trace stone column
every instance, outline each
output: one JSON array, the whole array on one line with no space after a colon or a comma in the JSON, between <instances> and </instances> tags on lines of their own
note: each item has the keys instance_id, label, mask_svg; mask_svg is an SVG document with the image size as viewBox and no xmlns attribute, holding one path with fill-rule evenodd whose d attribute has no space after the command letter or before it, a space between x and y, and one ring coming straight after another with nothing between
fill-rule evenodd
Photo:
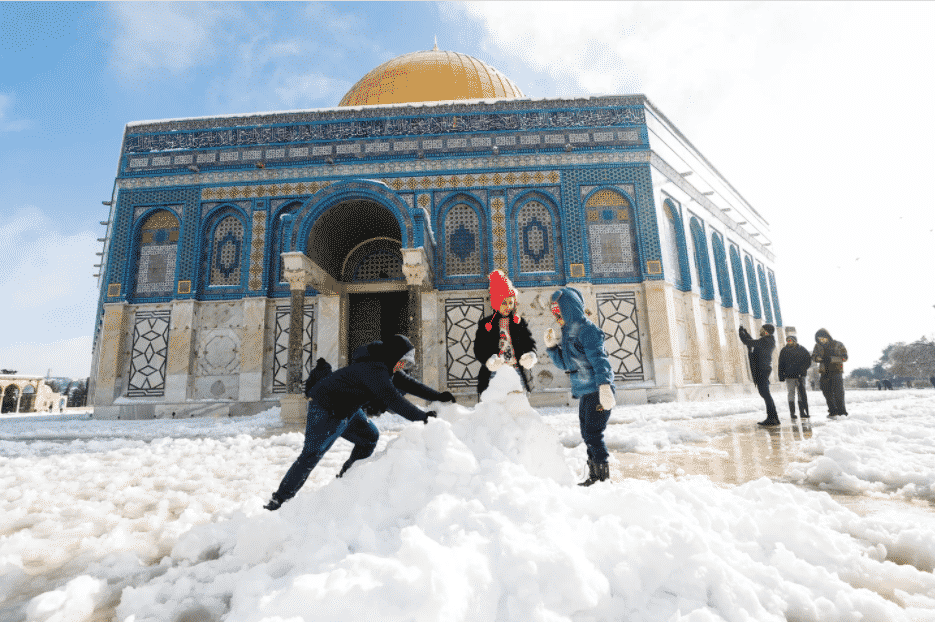
<instances>
[{"instance_id":1,"label":"stone column","mask_svg":"<svg viewBox=\"0 0 935 622\"><path fill-rule=\"evenodd\" d=\"M17 414L19 413L20 405L21 400L23 392L23 387L17 385L18 392L17 396L17 400L15 412Z\"/></svg>"},{"instance_id":2,"label":"stone column","mask_svg":"<svg viewBox=\"0 0 935 622\"><path fill-rule=\"evenodd\" d=\"M447 390L442 388L442 373L440 365L444 362L444 348L445 332L438 314L438 293L433 291L419 293L420 319L419 335L421 344L423 382L440 390Z\"/></svg>"},{"instance_id":3,"label":"stone column","mask_svg":"<svg viewBox=\"0 0 935 622\"><path fill-rule=\"evenodd\" d=\"M666 394L667 399L674 399L676 390L684 385L684 378L678 342L676 312L671 285L663 281L648 281L643 284L649 325L650 346L654 376L656 380L657 389L649 392L650 396L658 394Z\"/></svg>"},{"instance_id":4,"label":"stone column","mask_svg":"<svg viewBox=\"0 0 935 622\"><path fill-rule=\"evenodd\" d=\"M239 392L238 401L243 402L259 402L262 398L263 356L264 352L265 334L266 297L252 297L243 299L243 333L241 341L241 371L239 381ZM290 341L291 339L291 324L292 318L290 316Z\"/></svg>"},{"instance_id":5,"label":"stone column","mask_svg":"<svg viewBox=\"0 0 935 622\"><path fill-rule=\"evenodd\" d=\"M305 419L306 403L302 374L302 366L305 293L308 271L304 261L304 255L297 253L283 253L285 278L289 282L291 295L287 373L287 394L280 397L281 409L281 418L284 423L301 423Z\"/></svg>"},{"instance_id":6,"label":"stone column","mask_svg":"<svg viewBox=\"0 0 935 622\"><path fill-rule=\"evenodd\" d=\"M187 401L192 361L192 352L195 300L175 300L172 304L169 333L169 348L167 362L165 392L165 403L178 403Z\"/></svg>"},{"instance_id":7,"label":"stone column","mask_svg":"<svg viewBox=\"0 0 935 622\"><path fill-rule=\"evenodd\" d=\"M323 358L337 369L340 359L340 295L319 295L316 302L315 345L317 356Z\"/></svg>"},{"instance_id":8,"label":"stone column","mask_svg":"<svg viewBox=\"0 0 935 622\"><path fill-rule=\"evenodd\" d=\"M124 303L109 303L104 305L104 315L99 344L99 364L97 372L97 381L93 397L93 405L98 406L112 405L115 396L116 382L121 368L123 351L126 338L126 323L128 315L128 305Z\"/></svg>"},{"instance_id":9,"label":"stone column","mask_svg":"<svg viewBox=\"0 0 935 622\"><path fill-rule=\"evenodd\" d=\"M691 318L688 320L692 322L697 341L697 356L700 373L700 384L709 384L714 382L713 354L709 343L710 339L708 327L709 323L708 318L709 312L708 301L702 300L697 293L691 292Z\"/></svg>"}]
</instances>

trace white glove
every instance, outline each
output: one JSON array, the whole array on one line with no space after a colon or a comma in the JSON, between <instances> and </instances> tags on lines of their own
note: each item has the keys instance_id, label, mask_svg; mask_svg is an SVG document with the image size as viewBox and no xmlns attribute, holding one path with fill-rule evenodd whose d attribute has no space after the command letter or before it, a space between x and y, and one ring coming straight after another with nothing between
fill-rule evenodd
<instances>
[{"instance_id":1,"label":"white glove","mask_svg":"<svg viewBox=\"0 0 935 622\"><path fill-rule=\"evenodd\" d=\"M615 398L610 385L609 384L605 384L599 386L599 401L604 410L610 411L616 404Z\"/></svg>"},{"instance_id":2,"label":"white glove","mask_svg":"<svg viewBox=\"0 0 935 622\"><path fill-rule=\"evenodd\" d=\"M555 347L559 345L560 341L556 335L553 328L550 328L545 331L543 339L545 343L548 348Z\"/></svg>"},{"instance_id":3,"label":"white glove","mask_svg":"<svg viewBox=\"0 0 935 622\"><path fill-rule=\"evenodd\" d=\"M498 370L505 362L504 358L498 354L494 354L488 359L485 364L489 371L494 372Z\"/></svg>"},{"instance_id":4,"label":"white glove","mask_svg":"<svg viewBox=\"0 0 935 622\"><path fill-rule=\"evenodd\" d=\"M530 369L537 364L538 360L535 352L530 351L524 354L520 358L519 363L522 367L526 369Z\"/></svg>"}]
</instances>

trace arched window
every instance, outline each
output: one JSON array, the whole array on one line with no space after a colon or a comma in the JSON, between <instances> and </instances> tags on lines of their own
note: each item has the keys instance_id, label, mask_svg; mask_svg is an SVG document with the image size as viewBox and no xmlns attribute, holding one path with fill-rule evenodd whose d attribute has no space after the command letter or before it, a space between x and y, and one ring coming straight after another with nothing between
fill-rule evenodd
<instances>
[{"instance_id":1,"label":"arched window","mask_svg":"<svg viewBox=\"0 0 935 622\"><path fill-rule=\"evenodd\" d=\"M524 203L516 214L515 227L516 242L514 246L517 250L519 269L520 273L556 272L556 256L557 246L553 237L554 225L552 213L541 201L531 200Z\"/></svg>"},{"instance_id":2,"label":"arched window","mask_svg":"<svg viewBox=\"0 0 935 622\"><path fill-rule=\"evenodd\" d=\"M712 247L714 255L715 269L718 285L718 291L721 298L721 304L725 307L733 307L733 302L730 285L730 279L727 266L726 253L720 235L715 232L712 235Z\"/></svg>"},{"instance_id":3,"label":"arched window","mask_svg":"<svg viewBox=\"0 0 935 622\"><path fill-rule=\"evenodd\" d=\"M221 286L231 287L241 285L244 260L246 250L243 221L233 213L220 218L213 229L207 260L207 284L212 287Z\"/></svg>"},{"instance_id":4,"label":"arched window","mask_svg":"<svg viewBox=\"0 0 935 622\"><path fill-rule=\"evenodd\" d=\"M136 297L159 297L172 296L175 292L175 279L179 230L179 221L173 213L167 210L157 210L147 217L140 228L135 291Z\"/></svg>"},{"instance_id":5,"label":"arched window","mask_svg":"<svg viewBox=\"0 0 935 622\"><path fill-rule=\"evenodd\" d=\"M778 299L778 295L775 280L775 276L772 270L770 270L768 276L773 305L774 314L777 325L782 326L782 321Z\"/></svg>"},{"instance_id":6,"label":"arched window","mask_svg":"<svg viewBox=\"0 0 935 622\"><path fill-rule=\"evenodd\" d=\"M281 254L285 249L283 248L284 228L285 224L282 217L297 212L303 205L299 202L293 202L277 210L273 219L270 225L272 229L270 252L270 269L269 273L270 289L274 288L284 283L283 264Z\"/></svg>"},{"instance_id":7,"label":"arched window","mask_svg":"<svg viewBox=\"0 0 935 622\"><path fill-rule=\"evenodd\" d=\"M707 246L702 226L700 222L696 217L692 217L690 223L696 266L699 277L699 286L701 298L707 300L713 300L714 296Z\"/></svg>"},{"instance_id":8,"label":"arched window","mask_svg":"<svg viewBox=\"0 0 935 622\"><path fill-rule=\"evenodd\" d=\"M666 229L668 239L665 244L664 259L664 271L669 274L674 285L681 290L690 290L690 270L687 260L687 252L684 237L684 232L677 208L672 201L666 199L663 204L667 224Z\"/></svg>"},{"instance_id":9,"label":"arched window","mask_svg":"<svg viewBox=\"0 0 935 622\"><path fill-rule=\"evenodd\" d=\"M761 312L756 277L752 258L747 254L744 259L746 271L746 279L749 292L753 316L756 318L761 318Z\"/></svg>"},{"instance_id":10,"label":"arched window","mask_svg":"<svg viewBox=\"0 0 935 622\"><path fill-rule=\"evenodd\" d=\"M449 209L444 217L445 245L445 276L472 276L483 275L486 269L483 251L485 247L482 238L482 233L477 212L472 206L459 202Z\"/></svg>"},{"instance_id":11,"label":"arched window","mask_svg":"<svg viewBox=\"0 0 935 622\"><path fill-rule=\"evenodd\" d=\"M770 298L770 294L768 289L764 271L762 265L758 263L757 268L758 283L760 288L764 312L765 322L773 324L773 319Z\"/></svg>"},{"instance_id":12,"label":"arched window","mask_svg":"<svg viewBox=\"0 0 935 622\"><path fill-rule=\"evenodd\" d=\"M748 313L749 311L742 263L739 251L736 245L731 244L730 249L730 256L734 282L734 286L738 305L738 310L742 313Z\"/></svg>"},{"instance_id":13,"label":"arched window","mask_svg":"<svg viewBox=\"0 0 935 622\"><path fill-rule=\"evenodd\" d=\"M607 189L603 189L592 193L585 203L592 274L597 277L626 278L640 277L634 213L630 200L618 191Z\"/></svg>"}]
</instances>

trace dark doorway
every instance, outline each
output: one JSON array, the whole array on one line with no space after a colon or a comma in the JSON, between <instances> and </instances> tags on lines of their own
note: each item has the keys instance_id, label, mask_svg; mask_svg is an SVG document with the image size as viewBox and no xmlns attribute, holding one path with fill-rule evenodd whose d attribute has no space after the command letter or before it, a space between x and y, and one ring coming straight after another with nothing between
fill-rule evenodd
<instances>
[{"instance_id":1,"label":"dark doorway","mask_svg":"<svg viewBox=\"0 0 935 622\"><path fill-rule=\"evenodd\" d=\"M378 339L382 340L395 334L405 335L411 339L410 298L408 291L397 291L393 292L349 294L348 337L348 360L352 358L356 348Z\"/></svg>"}]
</instances>

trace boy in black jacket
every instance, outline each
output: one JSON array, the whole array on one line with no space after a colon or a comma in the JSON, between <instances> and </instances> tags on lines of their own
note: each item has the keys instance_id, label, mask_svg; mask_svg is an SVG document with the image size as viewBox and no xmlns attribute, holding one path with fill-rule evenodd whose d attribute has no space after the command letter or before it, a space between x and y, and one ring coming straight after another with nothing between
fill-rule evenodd
<instances>
[{"instance_id":1,"label":"boy in black jacket","mask_svg":"<svg viewBox=\"0 0 935 622\"><path fill-rule=\"evenodd\" d=\"M775 340L773 336L775 329L772 324L764 324L761 329L759 339L753 339L743 325L739 329L739 335L741 340L748 349L751 373L760 395L764 400L767 411L767 418L763 421L757 423L762 426L772 426L780 424L777 411L769 389L769 377L771 373L772 359L772 354L775 347Z\"/></svg>"},{"instance_id":2,"label":"boy in black jacket","mask_svg":"<svg viewBox=\"0 0 935 622\"><path fill-rule=\"evenodd\" d=\"M379 431L367 418L361 408L367 404L378 404L412 421L426 422L437 414L433 411L424 412L403 398L397 383L426 399L454 401L450 393L435 392L405 374L395 377L412 358L413 346L405 336L395 335L384 342L376 341L365 346L366 351L349 365L318 380L310 389L311 404L308 409L306 434L302 452L287 472L278 489L264 508L275 511L286 501L295 496L307 479L310 473L339 436L354 444L354 449L342 468L339 477L345 473L355 461L369 457L375 448L379 437Z\"/></svg>"},{"instance_id":3,"label":"boy in black jacket","mask_svg":"<svg viewBox=\"0 0 935 622\"><path fill-rule=\"evenodd\" d=\"M799 412L803 419L809 418L805 379L811 363L811 355L809 351L798 343L795 335L786 335L786 345L780 352L778 366L778 375L780 382L786 382L790 415L792 419L796 419L795 408L796 393L798 393Z\"/></svg>"}]
</instances>

